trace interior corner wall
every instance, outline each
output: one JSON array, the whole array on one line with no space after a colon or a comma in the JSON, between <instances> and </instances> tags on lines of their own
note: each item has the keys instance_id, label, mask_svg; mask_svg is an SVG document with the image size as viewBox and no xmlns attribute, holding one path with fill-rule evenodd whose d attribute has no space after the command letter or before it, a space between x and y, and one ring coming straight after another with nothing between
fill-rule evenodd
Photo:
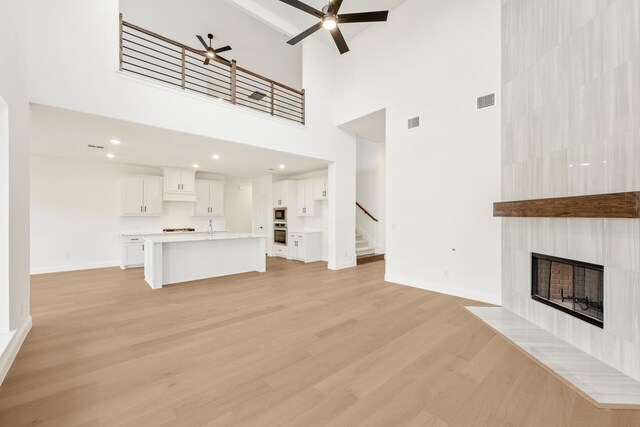
<instances>
[{"instance_id":1,"label":"interior corner wall","mask_svg":"<svg viewBox=\"0 0 640 427\"><path fill-rule=\"evenodd\" d=\"M29 320L29 154L28 123L29 118L27 90L27 2L19 0L0 1L0 14L3 20L0 30L0 98L4 99L6 120L4 125L0 125L0 132L5 132L5 137L0 137L0 332L19 329Z\"/></svg>"},{"instance_id":2,"label":"interior corner wall","mask_svg":"<svg viewBox=\"0 0 640 427\"><path fill-rule=\"evenodd\" d=\"M253 203L252 196L252 179L230 177L225 182L225 212L230 213L225 215L225 230L231 232L247 232L252 230L252 207Z\"/></svg>"},{"instance_id":3,"label":"interior corner wall","mask_svg":"<svg viewBox=\"0 0 640 427\"><path fill-rule=\"evenodd\" d=\"M386 108L386 268L389 281L492 303L501 303L501 221L492 217L492 203L500 200L501 106L476 110L476 97L494 93L500 100L501 78L501 0L408 0L391 12L387 23L373 25L349 42L352 51L336 60L336 123L342 124ZM421 127L407 130L407 119L420 115Z\"/></svg>"}]
</instances>

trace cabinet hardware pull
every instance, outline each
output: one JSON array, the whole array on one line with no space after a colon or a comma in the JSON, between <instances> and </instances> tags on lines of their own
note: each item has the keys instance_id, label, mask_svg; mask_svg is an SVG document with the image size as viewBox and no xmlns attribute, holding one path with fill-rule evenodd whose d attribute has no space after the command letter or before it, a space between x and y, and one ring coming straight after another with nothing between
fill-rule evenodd
<instances>
[{"instance_id":1,"label":"cabinet hardware pull","mask_svg":"<svg viewBox=\"0 0 640 427\"><path fill-rule=\"evenodd\" d=\"M147 212L147 208L145 205L144 210L145 214Z\"/></svg>"},{"instance_id":2,"label":"cabinet hardware pull","mask_svg":"<svg viewBox=\"0 0 640 427\"><path fill-rule=\"evenodd\" d=\"M141 214L143 212L143 208L141 205L141 210L140 208Z\"/></svg>"}]
</instances>

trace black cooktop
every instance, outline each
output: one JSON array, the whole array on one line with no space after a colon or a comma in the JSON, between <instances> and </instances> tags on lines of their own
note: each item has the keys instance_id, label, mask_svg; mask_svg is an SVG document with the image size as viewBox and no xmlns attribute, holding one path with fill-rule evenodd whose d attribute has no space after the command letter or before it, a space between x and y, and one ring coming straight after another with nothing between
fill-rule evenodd
<instances>
[{"instance_id":1,"label":"black cooktop","mask_svg":"<svg viewBox=\"0 0 640 427\"><path fill-rule=\"evenodd\" d=\"M193 228L180 228L176 229L163 229L163 232L171 233L184 232L195 232L195 229Z\"/></svg>"}]
</instances>

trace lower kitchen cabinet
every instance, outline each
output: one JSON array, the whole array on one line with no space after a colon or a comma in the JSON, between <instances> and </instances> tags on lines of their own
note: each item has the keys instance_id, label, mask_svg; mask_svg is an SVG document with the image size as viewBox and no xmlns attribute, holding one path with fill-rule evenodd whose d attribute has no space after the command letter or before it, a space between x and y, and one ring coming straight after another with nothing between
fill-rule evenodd
<instances>
[{"instance_id":1,"label":"lower kitchen cabinet","mask_svg":"<svg viewBox=\"0 0 640 427\"><path fill-rule=\"evenodd\" d=\"M288 237L289 259L299 260L305 262L311 262L320 261L322 258L322 232L290 232Z\"/></svg>"},{"instance_id":2,"label":"lower kitchen cabinet","mask_svg":"<svg viewBox=\"0 0 640 427\"><path fill-rule=\"evenodd\" d=\"M121 269L140 267L144 265L144 235L138 235L134 236L122 236L122 250Z\"/></svg>"}]
</instances>

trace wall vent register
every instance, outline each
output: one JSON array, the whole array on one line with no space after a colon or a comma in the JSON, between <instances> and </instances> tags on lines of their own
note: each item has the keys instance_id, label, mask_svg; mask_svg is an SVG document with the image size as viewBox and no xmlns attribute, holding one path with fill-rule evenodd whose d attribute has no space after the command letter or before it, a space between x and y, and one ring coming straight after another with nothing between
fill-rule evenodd
<instances>
[{"instance_id":1,"label":"wall vent register","mask_svg":"<svg viewBox=\"0 0 640 427\"><path fill-rule=\"evenodd\" d=\"M495 105L495 93L494 93L492 94L491 94L480 97L477 98L477 108L478 110L490 107Z\"/></svg>"},{"instance_id":2,"label":"wall vent register","mask_svg":"<svg viewBox=\"0 0 640 427\"><path fill-rule=\"evenodd\" d=\"M408 129L411 129L416 128L420 126L420 118L421 117L418 116L408 119Z\"/></svg>"},{"instance_id":3,"label":"wall vent register","mask_svg":"<svg viewBox=\"0 0 640 427\"><path fill-rule=\"evenodd\" d=\"M603 286L604 282L604 266L591 264L533 253L532 258L532 272L531 291L533 299L602 328L604 320L603 316L604 298Z\"/></svg>"}]
</instances>

